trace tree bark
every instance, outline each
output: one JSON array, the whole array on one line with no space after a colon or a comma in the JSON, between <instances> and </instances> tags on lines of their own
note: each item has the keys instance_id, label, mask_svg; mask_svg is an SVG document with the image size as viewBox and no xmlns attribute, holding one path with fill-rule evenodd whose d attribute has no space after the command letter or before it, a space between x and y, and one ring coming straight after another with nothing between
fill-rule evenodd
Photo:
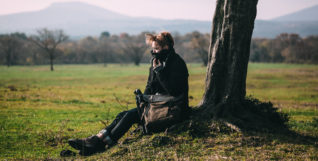
<instances>
[{"instance_id":1,"label":"tree bark","mask_svg":"<svg viewBox=\"0 0 318 161\"><path fill-rule=\"evenodd\" d=\"M246 80L251 40L256 14L256 8L258 0L218 0L213 20L211 38L209 50L205 90L200 106L207 112L219 107L221 107L217 105L230 103L233 104L242 102L244 100L246 93Z\"/></svg>"}]
</instances>

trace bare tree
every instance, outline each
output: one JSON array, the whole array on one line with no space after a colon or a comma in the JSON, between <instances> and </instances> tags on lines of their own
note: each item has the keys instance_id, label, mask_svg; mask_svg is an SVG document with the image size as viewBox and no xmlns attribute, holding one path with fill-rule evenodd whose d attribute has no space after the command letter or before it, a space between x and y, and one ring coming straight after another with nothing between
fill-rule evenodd
<instances>
[{"instance_id":1,"label":"bare tree","mask_svg":"<svg viewBox=\"0 0 318 161\"><path fill-rule=\"evenodd\" d=\"M147 48L147 47L144 41L144 33L142 33L136 36L131 36L125 33L122 33L120 37L122 41L121 41L122 43L121 44L123 52L129 56L129 59L133 61L135 65L139 65L142 59Z\"/></svg>"},{"instance_id":2,"label":"bare tree","mask_svg":"<svg viewBox=\"0 0 318 161\"><path fill-rule=\"evenodd\" d=\"M107 64L107 63L112 61L112 54L111 41L109 37L108 35L107 37L107 32L102 32L103 36L100 37L98 43L99 41L98 47L98 51L100 58L102 61L104 65L105 68Z\"/></svg>"},{"instance_id":3,"label":"bare tree","mask_svg":"<svg viewBox=\"0 0 318 161\"><path fill-rule=\"evenodd\" d=\"M77 55L77 59L83 63L98 63L98 48L99 42L97 38L96 37L88 36L80 40L77 44L77 50L76 52L78 56Z\"/></svg>"},{"instance_id":4,"label":"bare tree","mask_svg":"<svg viewBox=\"0 0 318 161\"><path fill-rule=\"evenodd\" d=\"M19 48L21 48L22 44L22 43L18 35L14 34L10 34L6 35L0 35L0 50L3 54L4 53L7 66L9 67L14 63L12 62L16 59L15 56L16 55Z\"/></svg>"},{"instance_id":5,"label":"bare tree","mask_svg":"<svg viewBox=\"0 0 318 161\"><path fill-rule=\"evenodd\" d=\"M49 30L45 28L37 30L37 35L31 36L30 39L32 42L45 51L48 55L50 60L51 70L52 71L54 70L53 65L53 61L56 57L57 50L57 46L68 39L68 36L64 34L65 33L61 30Z\"/></svg>"},{"instance_id":6,"label":"bare tree","mask_svg":"<svg viewBox=\"0 0 318 161\"><path fill-rule=\"evenodd\" d=\"M204 35L197 31L193 31L195 32L192 32L192 36L191 45L194 50L198 53L202 61L204 66L207 66L208 62L208 55L209 39L209 35L207 34Z\"/></svg>"}]
</instances>

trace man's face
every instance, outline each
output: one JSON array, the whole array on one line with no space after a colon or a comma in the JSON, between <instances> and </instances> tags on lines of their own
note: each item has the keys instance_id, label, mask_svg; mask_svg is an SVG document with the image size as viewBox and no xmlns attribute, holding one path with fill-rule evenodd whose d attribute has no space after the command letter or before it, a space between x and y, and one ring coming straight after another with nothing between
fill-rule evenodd
<instances>
[{"instance_id":1,"label":"man's face","mask_svg":"<svg viewBox=\"0 0 318 161\"><path fill-rule=\"evenodd\" d=\"M162 49L161 45L160 47L159 44L155 41L153 41L152 44L153 53L159 53Z\"/></svg>"}]
</instances>

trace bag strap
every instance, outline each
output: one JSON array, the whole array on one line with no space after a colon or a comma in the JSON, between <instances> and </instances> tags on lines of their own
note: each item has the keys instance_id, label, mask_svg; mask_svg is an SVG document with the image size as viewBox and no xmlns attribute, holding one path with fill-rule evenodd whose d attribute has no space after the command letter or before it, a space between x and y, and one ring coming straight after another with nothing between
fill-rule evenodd
<instances>
[{"instance_id":1,"label":"bag strap","mask_svg":"<svg viewBox=\"0 0 318 161\"><path fill-rule=\"evenodd\" d=\"M184 96L182 95L184 94L181 95L177 97L172 96L168 95L143 95L143 99L144 101L149 103L162 102L173 102L181 100Z\"/></svg>"}]
</instances>

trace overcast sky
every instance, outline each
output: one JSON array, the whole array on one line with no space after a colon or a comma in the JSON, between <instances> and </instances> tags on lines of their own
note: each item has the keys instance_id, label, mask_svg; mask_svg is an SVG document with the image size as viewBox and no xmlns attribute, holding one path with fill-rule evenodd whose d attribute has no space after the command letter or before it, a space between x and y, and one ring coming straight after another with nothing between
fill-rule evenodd
<instances>
[{"instance_id":1,"label":"overcast sky","mask_svg":"<svg viewBox=\"0 0 318 161\"><path fill-rule=\"evenodd\" d=\"M213 13L215 8L215 4L216 0L76 0L101 7L123 14L131 16L143 16L160 18L165 19L184 19L207 20L212 20ZM290 13L309 7L316 5L318 5L318 0L259 0L258 7L258 12L257 19L267 20ZM55 2L69 2L75 0L0 0L0 15L22 12L27 11L34 11L46 8L51 4Z\"/></svg>"}]
</instances>

